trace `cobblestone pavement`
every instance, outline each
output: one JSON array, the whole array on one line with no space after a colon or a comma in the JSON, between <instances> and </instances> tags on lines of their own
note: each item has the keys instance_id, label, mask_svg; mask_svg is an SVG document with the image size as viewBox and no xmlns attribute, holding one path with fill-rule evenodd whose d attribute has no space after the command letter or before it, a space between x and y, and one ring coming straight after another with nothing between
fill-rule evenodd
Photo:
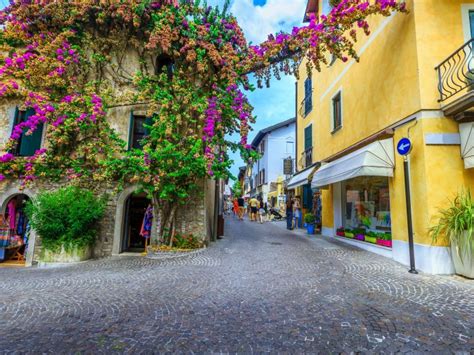
<instances>
[{"instance_id":1,"label":"cobblestone pavement","mask_svg":"<svg viewBox=\"0 0 474 355\"><path fill-rule=\"evenodd\" d=\"M203 252L175 259L153 260L140 257L124 257L93 261L60 269L0 269L0 352L70 353L239 352L341 353L346 352L390 353L397 352L465 353L474 352L474 282L456 277L441 277L408 274L406 268L388 259L320 237L309 237L292 234L272 223L262 225L228 219L226 223L226 237Z\"/></svg>"}]
</instances>

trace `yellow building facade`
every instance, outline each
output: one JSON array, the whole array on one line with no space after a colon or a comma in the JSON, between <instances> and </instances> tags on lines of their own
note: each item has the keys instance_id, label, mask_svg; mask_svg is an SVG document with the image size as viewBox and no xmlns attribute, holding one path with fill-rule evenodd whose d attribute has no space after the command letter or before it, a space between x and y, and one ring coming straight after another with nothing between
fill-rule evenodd
<instances>
[{"instance_id":1,"label":"yellow building facade","mask_svg":"<svg viewBox=\"0 0 474 355\"><path fill-rule=\"evenodd\" d=\"M439 239L435 244L429 234L429 229L436 221L438 209L446 207L455 194L463 189L474 187L474 169L469 168L472 122L470 110L473 105L470 77L474 64L471 39L474 26L474 1L462 0L407 0L409 13L370 18L371 36L360 34L357 46L360 62L350 60L345 63L338 60L308 78L304 62L300 69L300 79L297 84L297 161L300 172L322 165L307 181L322 191L322 230L324 235L335 236L339 227L353 228L364 227L370 230L391 233L393 241L391 248L345 239L366 249L392 258L404 264L409 264L408 239L403 157L397 153L397 143L405 136L411 140L413 147L408 157L409 164L416 267L426 273L453 273L447 242ZM308 7L320 13L328 10L328 0L309 1ZM460 83L456 83L455 71L464 74ZM435 70L438 65L444 62L443 66ZM299 186L296 194L302 194Z\"/></svg>"}]
</instances>

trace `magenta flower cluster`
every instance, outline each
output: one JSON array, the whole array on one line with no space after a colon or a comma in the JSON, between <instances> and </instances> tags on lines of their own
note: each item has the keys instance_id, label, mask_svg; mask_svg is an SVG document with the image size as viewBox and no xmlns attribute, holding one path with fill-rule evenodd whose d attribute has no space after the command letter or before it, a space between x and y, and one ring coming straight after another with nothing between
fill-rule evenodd
<instances>
[{"instance_id":1,"label":"magenta flower cluster","mask_svg":"<svg viewBox=\"0 0 474 355\"><path fill-rule=\"evenodd\" d=\"M240 144L246 149L250 149L251 147L248 143L248 137L249 125L251 117L250 106L247 99L237 85L231 85L225 90L233 96L233 101L232 108L237 115L240 122L240 133L241 137Z\"/></svg>"}]
</instances>

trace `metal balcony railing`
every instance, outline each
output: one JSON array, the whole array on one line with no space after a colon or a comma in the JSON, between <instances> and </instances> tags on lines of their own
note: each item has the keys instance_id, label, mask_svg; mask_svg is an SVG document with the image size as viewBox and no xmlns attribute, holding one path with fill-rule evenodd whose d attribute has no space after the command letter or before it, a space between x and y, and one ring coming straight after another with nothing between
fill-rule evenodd
<instances>
[{"instance_id":1,"label":"metal balcony railing","mask_svg":"<svg viewBox=\"0 0 474 355\"><path fill-rule=\"evenodd\" d=\"M313 161L312 160L312 154L313 148L311 147L303 152L301 157L298 163L302 169L304 169L312 165Z\"/></svg>"},{"instance_id":2,"label":"metal balcony railing","mask_svg":"<svg viewBox=\"0 0 474 355\"><path fill-rule=\"evenodd\" d=\"M473 50L474 42L474 38L473 38L462 46L452 54L448 58L435 68L438 74L438 88L440 95L439 103L440 102L447 100L467 88L470 90L474 87L474 55Z\"/></svg>"}]
</instances>

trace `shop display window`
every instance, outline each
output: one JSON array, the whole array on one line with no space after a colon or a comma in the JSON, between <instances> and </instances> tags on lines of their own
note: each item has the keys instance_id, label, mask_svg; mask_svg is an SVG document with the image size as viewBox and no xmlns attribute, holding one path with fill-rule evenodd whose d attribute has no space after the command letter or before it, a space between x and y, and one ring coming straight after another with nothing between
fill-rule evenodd
<instances>
[{"instance_id":1,"label":"shop display window","mask_svg":"<svg viewBox=\"0 0 474 355\"><path fill-rule=\"evenodd\" d=\"M391 232L391 226L390 201L389 195L388 178L384 177L359 177L345 181L342 185L343 211L344 228L363 229L367 231L380 232Z\"/></svg>"}]
</instances>

